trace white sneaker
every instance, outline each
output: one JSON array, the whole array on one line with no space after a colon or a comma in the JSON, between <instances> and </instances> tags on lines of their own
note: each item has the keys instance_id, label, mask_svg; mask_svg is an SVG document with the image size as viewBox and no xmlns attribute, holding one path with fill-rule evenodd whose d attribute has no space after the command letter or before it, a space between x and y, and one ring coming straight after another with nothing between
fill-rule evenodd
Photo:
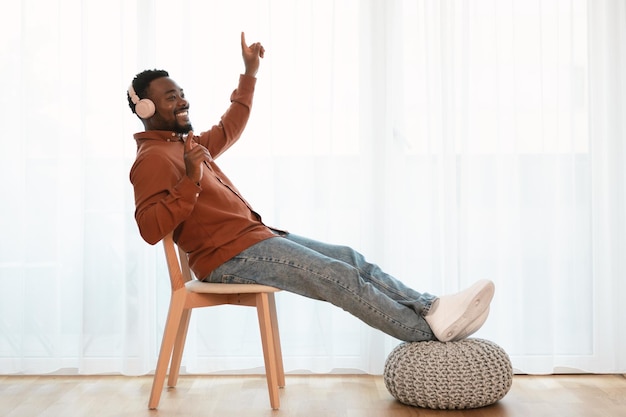
<instances>
[{"instance_id":1,"label":"white sneaker","mask_svg":"<svg viewBox=\"0 0 626 417\"><path fill-rule=\"evenodd\" d=\"M478 330L488 317L489 305L493 297L495 289L494 282L487 280L480 280L468 288L455 294L442 296L435 301L425 318L436 338L442 342L461 340Z\"/></svg>"},{"instance_id":2,"label":"white sneaker","mask_svg":"<svg viewBox=\"0 0 626 417\"><path fill-rule=\"evenodd\" d=\"M462 331L461 331L453 341L456 341L464 339L468 337L480 329L485 322L488 316L490 311L489 307L488 306L486 310L477 319L472 322Z\"/></svg>"}]
</instances>

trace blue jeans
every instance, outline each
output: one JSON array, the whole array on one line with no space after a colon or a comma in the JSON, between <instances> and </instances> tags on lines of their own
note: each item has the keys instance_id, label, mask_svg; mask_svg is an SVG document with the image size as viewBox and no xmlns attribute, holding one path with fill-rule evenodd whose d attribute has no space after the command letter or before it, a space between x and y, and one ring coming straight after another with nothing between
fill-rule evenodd
<instances>
[{"instance_id":1,"label":"blue jeans","mask_svg":"<svg viewBox=\"0 0 626 417\"><path fill-rule=\"evenodd\" d=\"M407 287L403 283L382 271L378 266L368 263L361 254L346 246L331 245L288 233L259 242L218 267L203 281L221 283L248 283L268 285L307 297L332 303L357 317L367 324L403 341L417 341L436 340L424 317L436 297L426 293L420 293Z\"/></svg>"}]
</instances>

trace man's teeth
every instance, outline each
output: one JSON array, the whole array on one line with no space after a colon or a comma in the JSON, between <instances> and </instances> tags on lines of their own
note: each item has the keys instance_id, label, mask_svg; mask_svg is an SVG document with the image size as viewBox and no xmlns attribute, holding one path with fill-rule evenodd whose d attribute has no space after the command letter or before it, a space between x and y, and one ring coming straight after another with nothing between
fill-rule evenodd
<instances>
[{"instance_id":1,"label":"man's teeth","mask_svg":"<svg viewBox=\"0 0 626 417\"><path fill-rule=\"evenodd\" d=\"M177 114L179 116L187 116L188 114L188 112L186 111L184 111Z\"/></svg>"}]
</instances>

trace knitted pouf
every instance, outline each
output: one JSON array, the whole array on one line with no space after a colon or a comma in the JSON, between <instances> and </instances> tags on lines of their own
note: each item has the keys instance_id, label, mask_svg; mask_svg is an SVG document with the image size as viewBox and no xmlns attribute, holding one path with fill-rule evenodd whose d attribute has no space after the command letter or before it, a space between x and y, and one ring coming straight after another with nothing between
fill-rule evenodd
<instances>
[{"instance_id":1,"label":"knitted pouf","mask_svg":"<svg viewBox=\"0 0 626 417\"><path fill-rule=\"evenodd\" d=\"M447 343L435 341L403 343L397 346L387 358L384 371L384 382L390 394L403 404L434 409L462 409L482 407L492 404L504 397L511 387L513 374L511 362L505 351L495 343L485 340L473 338Z\"/></svg>"}]
</instances>

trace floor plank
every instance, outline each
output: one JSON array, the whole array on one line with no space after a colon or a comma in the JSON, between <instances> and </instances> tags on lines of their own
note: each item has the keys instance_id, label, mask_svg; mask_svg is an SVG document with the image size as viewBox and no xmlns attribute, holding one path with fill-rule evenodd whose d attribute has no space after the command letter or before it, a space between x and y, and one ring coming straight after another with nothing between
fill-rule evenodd
<instances>
[{"instance_id":1,"label":"floor plank","mask_svg":"<svg viewBox=\"0 0 626 417\"><path fill-rule=\"evenodd\" d=\"M115 376L0 376L0 416L9 417L69 416L74 417L123 417L127 416L166 417L178 416L261 417L435 417L440 416L455 417L626 417L626 378L621 375L601 375L515 376L511 390L503 399L494 405L478 409L457 411L430 410L402 405L389 394L381 376L355 375L287 375L287 387L281 391L281 410L271 411L264 376L186 376L180 378L178 386L163 393L158 410L147 410L147 402L152 381L150 376L135 377Z\"/></svg>"}]
</instances>

